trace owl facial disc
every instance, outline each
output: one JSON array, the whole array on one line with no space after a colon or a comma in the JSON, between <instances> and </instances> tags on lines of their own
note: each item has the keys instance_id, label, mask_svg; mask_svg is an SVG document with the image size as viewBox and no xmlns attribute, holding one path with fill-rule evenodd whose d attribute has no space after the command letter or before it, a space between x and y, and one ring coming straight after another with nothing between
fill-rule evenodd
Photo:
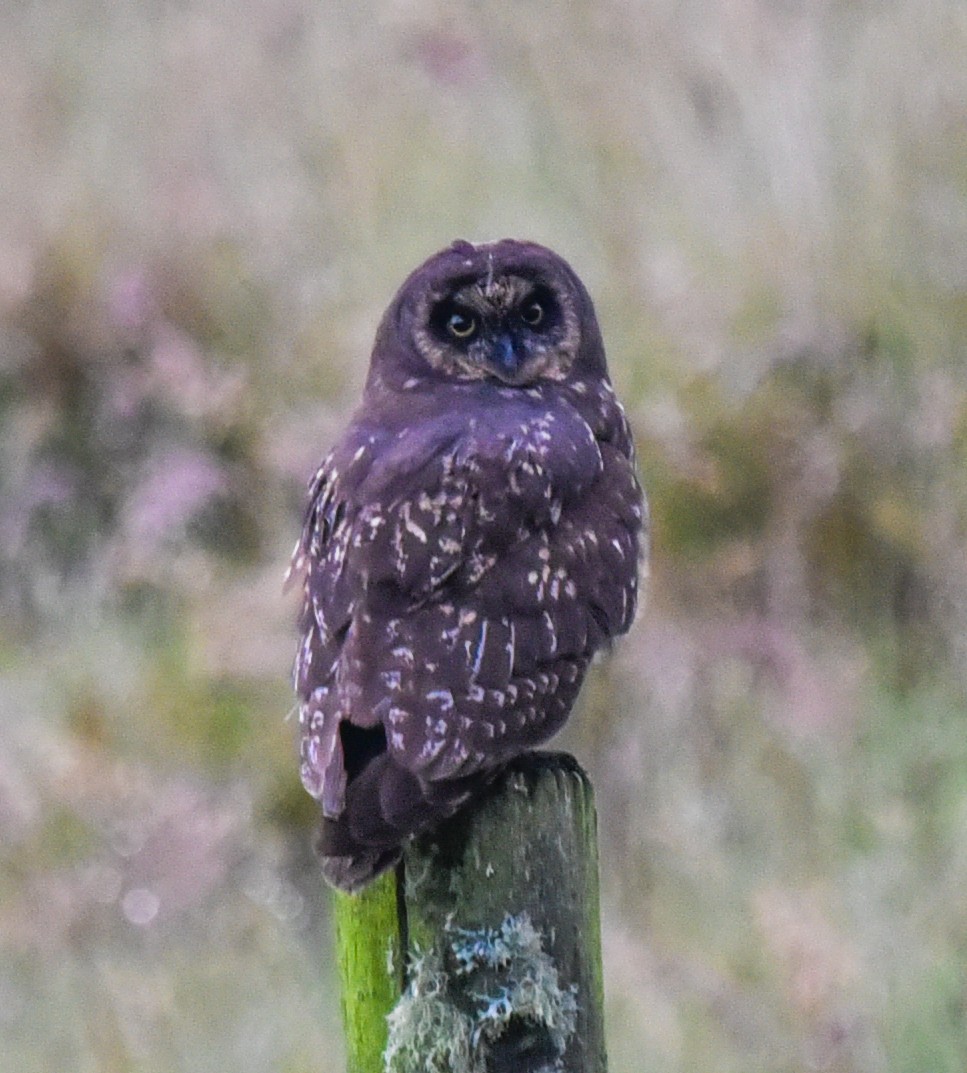
<instances>
[{"instance_id":1,"label":"owl facial disc","mask_svg":"<svg viewBox=\"0 0 967 1073\"><path fill-rule=\"evenodd\" d=\"M464 379L492 378L511 386L530 384L541 378L562 379L568 372L579 343L579 334L570 296L556 286L512 273L496 274L489 270L479 279L465 283L432 302L428 318L430 331L424 341L423 351L429 363L437 368L450 370Z\"/></svg>"}]
</instances>

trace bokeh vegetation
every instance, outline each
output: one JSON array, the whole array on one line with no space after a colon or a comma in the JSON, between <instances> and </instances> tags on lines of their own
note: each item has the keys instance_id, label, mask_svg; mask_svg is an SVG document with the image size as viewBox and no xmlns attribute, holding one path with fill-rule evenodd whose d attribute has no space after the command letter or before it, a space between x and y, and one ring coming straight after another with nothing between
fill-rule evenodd
<instances>
[{"instance_id":1,"label":"bokeh vegetation","mask_svg":"<svg viewBox=\"0 0 967 1073\"><path fill-rule=\"evenodd\" d=\"M297 782L288 680L296 605L279 591L308 476L357 398L378 314L407 270L454 237L531 236L568 256L595 295L615 378L635 428L655 522L649 601L634 634L600 670L564 739L594 774L601 817L609 1039L614 1071L960 1073L967 1065L967 743L965 728L967 441L967 20L959 0L594 3L356 4L301 0L167 1L28 0L0 12L0 1002L3 1067L21 1071L338 1070L341 1046L325 897L307 849L314 810Z\"/></svg>"}]
</instances>

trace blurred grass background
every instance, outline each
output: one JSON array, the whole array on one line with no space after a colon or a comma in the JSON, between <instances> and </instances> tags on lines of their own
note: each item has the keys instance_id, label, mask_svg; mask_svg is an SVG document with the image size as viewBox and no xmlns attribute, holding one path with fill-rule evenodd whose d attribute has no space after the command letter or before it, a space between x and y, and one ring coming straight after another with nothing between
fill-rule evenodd
<instances>
[{"instance_id":1,"label":"blurred grass background","mask_svg":"<svg viewBox=\"0 0 967 1073\"><path fill-rule=\"evenodd\" d=\"M303 0L26 0L0 10L0 1063L13 1071L338 1071L341 1043L324 893L307 848L314 809L298 783L288 677L297 607L279 591L309 475L357 399L377 318L406 271L453 238L533 237L566 255L595 294L615 381L633 422L654 514L652 578L643 619L590 686L564 741L593 772L600 810L609 1031L613 1073L962 1072L967 1066L967 734L965 728L967 441L967 13L960 0L695 0L356 4Z\"/></svg>"}]
</instances>

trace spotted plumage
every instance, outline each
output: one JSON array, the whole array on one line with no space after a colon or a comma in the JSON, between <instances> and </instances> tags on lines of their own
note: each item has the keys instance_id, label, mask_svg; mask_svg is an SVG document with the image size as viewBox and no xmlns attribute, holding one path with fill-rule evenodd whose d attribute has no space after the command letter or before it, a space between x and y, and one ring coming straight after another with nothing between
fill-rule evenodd
<instances>
[{"instance_id":1,"label":"spotted plumage","mask_svg":"<svg viewBox=\"0 0 967 1073\"><path fill-rule=\"evenodd\" d=\"M607 377L603 346L589 296L569 266L545 247L507 240L479 246L460 241L429 260L405 281L380 323L362 405L310 484L308 513L292 567L304 580L303 636L294 671L300 702L302 780L324 813L319 845L326 877L337 886L355 890L397 860L404 839L451 815L511 758L551 737L567 719L592 656L608 639L627 630L636 610L638 564L646 531L645 503L635 475L629 427Z\"/></svg>"}]
</instances>

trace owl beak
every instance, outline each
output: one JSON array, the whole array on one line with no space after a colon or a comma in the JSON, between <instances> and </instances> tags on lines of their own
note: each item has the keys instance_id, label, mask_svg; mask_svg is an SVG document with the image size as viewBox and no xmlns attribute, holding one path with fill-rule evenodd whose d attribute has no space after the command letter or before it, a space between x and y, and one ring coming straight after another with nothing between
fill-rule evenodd
<instances>
[{"instance_id":1,"label":"owl beak","mask_svg":"<svg viewBox=\"0 0 967 1073\"><path fill-rule=\"evenodd\" d=\"M519 381L521 368L524 356L519 353L513 337L507 332L502 332L494 341L491 359L493 368L498 377L508 383L515 383Z\"/></svg>"}]
</instances>

